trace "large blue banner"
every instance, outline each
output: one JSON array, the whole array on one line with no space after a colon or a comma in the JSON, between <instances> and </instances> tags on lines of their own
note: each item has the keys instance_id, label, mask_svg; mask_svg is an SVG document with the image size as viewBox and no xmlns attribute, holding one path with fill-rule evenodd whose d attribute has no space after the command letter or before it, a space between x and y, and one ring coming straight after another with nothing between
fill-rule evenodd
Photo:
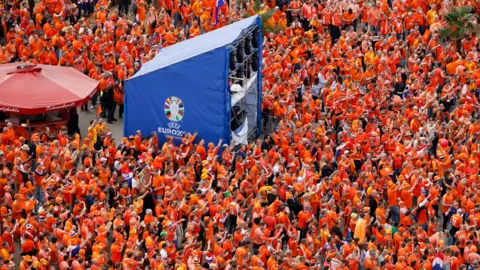
<instances>
[{"instance_id":1,"label":"large blue banner","mask_svg":"<svg viewBox=\"0 0 480 270\"><path fill-rule=\"evenodd\" d=\"M178 143L185 133L193 133L198 132L199 136L207 142L216 142L221 138L228 139L229 131L226 124L228 120L227 113L226 87L225 83L228 69L225 59L227 51L226 45L218 48L134 78L127 81L126 86L126 102L125 135L134 134L136 130L140 130L144 134L148 134L153 131L157 131L161 143L168 137L173 137Z\"/></svg>"}]
</instances>

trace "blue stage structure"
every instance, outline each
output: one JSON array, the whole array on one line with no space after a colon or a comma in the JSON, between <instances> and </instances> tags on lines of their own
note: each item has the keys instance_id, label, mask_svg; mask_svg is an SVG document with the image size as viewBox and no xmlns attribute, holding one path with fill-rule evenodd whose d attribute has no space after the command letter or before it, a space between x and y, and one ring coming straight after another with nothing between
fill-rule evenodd
<instances>
[{"instance_id":1,"label":"blue stage structure","mask_svg":"<svg viewBox=\"0 0 480 270\"><path fill-rule=\"evenodd\" d=\"M159 136L159 140L162 144L166 137L173 137L178 143L184 134L198 132L197 141L204 138L206 142L217 142L221 137L225 143L230 143L233 137L238 142L246 143L246 138L254 139L261 134L261 106L262 80L261 76L262 48L261 19L257 16L253 16L219 29L162 49L155 58L148 62L131 78L125 83L125 107L124 136L134 135L137 129L146 134L156 131Z\"/></svg>"}]
</instances>

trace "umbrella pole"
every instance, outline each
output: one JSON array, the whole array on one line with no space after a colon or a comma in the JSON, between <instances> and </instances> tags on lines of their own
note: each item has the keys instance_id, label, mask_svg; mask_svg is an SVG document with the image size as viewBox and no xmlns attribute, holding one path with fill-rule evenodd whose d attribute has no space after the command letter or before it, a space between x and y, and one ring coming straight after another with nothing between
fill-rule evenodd
<instances>
[{"instance_id":1,"label":"umbrella pole","mask_svg":"<svg viewBox=\"0 0 480 270\"><path fill-rule=\"evenodd\" d=\"M29 121L29 120L28 118L26 122L27 126L27 132L28 136L27 140L30 144L31 142L30 143L31 135L31 129Z\"/></svg>"}]
</instances>

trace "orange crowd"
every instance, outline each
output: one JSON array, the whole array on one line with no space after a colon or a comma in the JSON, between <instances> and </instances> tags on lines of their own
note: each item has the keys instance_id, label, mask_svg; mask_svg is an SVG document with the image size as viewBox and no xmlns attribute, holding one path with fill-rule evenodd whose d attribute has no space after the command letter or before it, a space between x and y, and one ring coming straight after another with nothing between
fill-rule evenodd
<instances>
[{"instance_id":1,"label":"orange crowd","mask_svg":"<svg viewBox=\"0 0 480 270\"><path fill-rule=\"evenodd\" d=\"M246 145L205 142L199 134L185 134L179 146L171 138L164 142L155 134L136 133L117 142L101 116L86 129L71 137L65 127L52 134L39 131L26 139L7 124L0 135L0 219L1 226L0 269L158 269L194 270L203 269L251 270L304 269L348 269L441 270L480 269L480 247L479 136L480 51L476 31L465 31L461 40L442 34L454 9L468 6L474 27L480 10L479 2L470 0L376 0L330 0L252 1L228 2L221 8L218 23L211 23L215 0L162 0L151 2L137 1L46 0L38 3L6 0L1 7L3 27L0 31L0 63L19 61L73 67L99 81L99 94L103 108L109 87L114 85L113 101L123 105L123 83L164 48L254 14L262 15L263 30L262 101L264 136ZM108 122L112 122L116 107L108 103ZM94 96L90 105L98 106Z\"/></svg>"}]
</instances>

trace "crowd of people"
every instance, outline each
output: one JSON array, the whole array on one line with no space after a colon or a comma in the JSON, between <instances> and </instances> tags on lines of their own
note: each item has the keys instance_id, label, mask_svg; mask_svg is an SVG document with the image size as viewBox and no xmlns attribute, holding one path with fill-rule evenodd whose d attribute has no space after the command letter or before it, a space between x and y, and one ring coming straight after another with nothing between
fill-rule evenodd
<instances>
[{"instance_id":1,"label":"crowd of people","mask_svg":"<svg viewBox=\"0 0 480 270\"><path fill-rule=\"evenodd\" d=\"M232 269L373 269L480 269L480 245L479 132L480 47L474 32L458 42L442 35L446 16L453 8L468 6L476 19L480 12L480 2L471 0L317 0L265 1L259 6L250 1L228 2L219 11L218 24L211 23L216 0L109 1L105 0L45 0L38 3L5 0L1 9L3 25L0 29L0 63L21 62L71 66L99 81L99 92L83 110L98 106L109 124L123 114L123 82L164 48L254 14L275 10L264 22L268 27L263 42L263 112L275 128L247 146L203 141L200 134L186 134L178 145L170 138L157 138L156 133L135 135L116 141L102 116L92 122L89 128L71 136L65 127L56 134L38 132L27 138L18 135L10 124L0 134L0 222L1 226L0 269L174 269L179 270Z\"/></svg>"}]
</instances>

